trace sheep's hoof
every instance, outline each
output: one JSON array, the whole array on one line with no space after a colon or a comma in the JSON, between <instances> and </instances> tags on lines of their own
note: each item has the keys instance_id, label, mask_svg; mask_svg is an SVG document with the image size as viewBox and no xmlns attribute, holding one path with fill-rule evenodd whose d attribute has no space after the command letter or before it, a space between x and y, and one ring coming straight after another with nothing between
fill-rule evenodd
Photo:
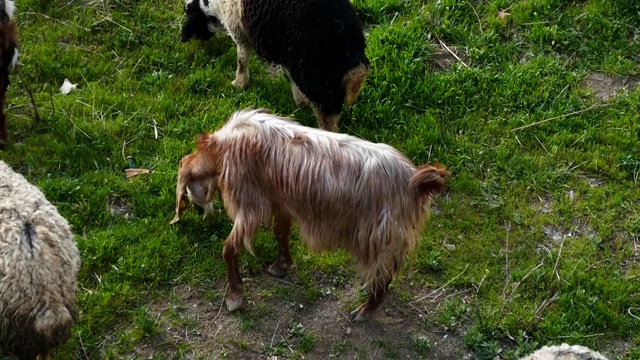
<instances>
[{"instance_id":1,"label":"sheep's hoof","mask_svg":"<svg viewBox=\"0 0 640 360\"><path fill-rule=\"evenodd\" d=\"M350 315L351 320L357 322L363 322L368 320L369 318L368 314L359 307L359 308L351 312Z\"/></svg>"},{"instance_id":2,"label":"sheep's hoof","mask_svg":"<svg viewBox=\"0 0 640 360\"><path fill-rule=\"evenodd\" d=\"M247 79L246 81L246 78L235 78L231 83L232 86L236 89L245 89L247 88L249 83Z\"/></svg>"},{"instance_id":3,"label":"sheep's hoof","mask_svg":"<svg viewBox=\"0 0 640 360\"><path fill-rule=\"evenodd\" d=\"M293 98L295 103L297 107L301 108L309 106L309 101L307 97L298 90L293 92Z\"/></svg>"},{"instance_id":4,"label":"sheep's hoof","mask_svg":"<svg viewBox=\"0 0 640 360\"><path fill-rule=\"evenodd\" d=\"M243 302L242 295L232 295L228 297L227 296L226 302L228 309L229 312L232 312L241 308Z\"/></svg>"}]
</instances>

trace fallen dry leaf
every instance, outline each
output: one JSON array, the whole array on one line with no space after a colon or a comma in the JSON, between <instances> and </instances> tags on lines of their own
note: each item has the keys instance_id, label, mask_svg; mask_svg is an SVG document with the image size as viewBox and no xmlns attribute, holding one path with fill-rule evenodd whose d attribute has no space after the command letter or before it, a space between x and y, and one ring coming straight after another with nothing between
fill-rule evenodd
<instances>
[{"instance_id":1,"label":"fallen dry leaf","mask_svg":"<svg viewBox=\"0 0 640 360\"><path fill-rule=\"evenodd\" d=\"M511 14L503 10L501 10L500 12L499 10L497 17L498 15L498 18L502 20L503 18L504 20L507 16L511 16L509 15Z\"/></svg>"},{"instance_id":2,"label":"fallen dry leaf","mask_svg":"<svg viewBox=\"0 0 640 360\"><path fill-rule=\"evenodd\" d=\"M150 170L146 169L125 169L125 173L128 179L142 174L149 174L150 172Z\"/></svg>"},{"instance_id":3,"label":"fallen dry leaf","mask_svg":"<svg viewBox=\"0 0 640 360\"><path fill-rule=\"evenodd\" d=\"M63 83L60 88L60 92L63 94L68 94L73 90L77 88L78 84L74 84L70 82L68 78L65 78Z\"/></svg>"}]
</instances>

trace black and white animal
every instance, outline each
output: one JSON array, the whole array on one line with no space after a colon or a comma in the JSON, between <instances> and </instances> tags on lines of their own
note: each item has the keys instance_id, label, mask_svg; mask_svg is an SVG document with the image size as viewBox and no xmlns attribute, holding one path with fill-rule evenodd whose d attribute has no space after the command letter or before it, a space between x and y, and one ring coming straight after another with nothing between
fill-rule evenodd
<instances>
[{"instance_id":1,"label":"black and white animal","mask_svg":"<svg viewBox=\"0 0 640 360\"><path fill-rule=\"evenodd\" d=\"M9 71L13 69L16 65L18 60L18 49L17 29L16 24L13 18L15 10L15 3L11 0L0 0L0 148L7 143L8 137L6 127L6 120L4 112L4 106L7 89L10 83L9 75Z\"/></svg>"},{"instance_id":2,"label":"black and white animal","mask_svg":"<svg viewBox=\"0 0 640 360\"><path fill-rule=\"evenodd\" d=\"M237 45L237 65L236 76L232 83L235 88L246 88L249 83L248 63L251 49L263 59L282 66L290 81L294 100L298 106L306 106L310 101L321 128L332 131L338 131L338 122L344 102L350 106L355 102L371 67L365 53L365 40L361 24L349 0L187 0L185 6L187 21L182 30L182 41L186 42L194 37L204 40L210 39L214 33L225 29Z\"/></svg>"}]
</instances>

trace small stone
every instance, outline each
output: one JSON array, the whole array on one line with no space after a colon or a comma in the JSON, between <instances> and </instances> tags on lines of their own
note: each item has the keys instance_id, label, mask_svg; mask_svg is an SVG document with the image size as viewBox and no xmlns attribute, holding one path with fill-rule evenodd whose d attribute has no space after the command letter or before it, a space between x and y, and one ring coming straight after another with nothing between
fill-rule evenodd
<instances>
[{"instance_id":1,"label":"small stone","mask_svg":"<svg viewBox=\"0 0 640 360\"><path fill-rule=\"evenodd\" d=\"M352 333L352 330L349 326L346 330L346 334L349 335Z\"/></svg>"}]
</instances>

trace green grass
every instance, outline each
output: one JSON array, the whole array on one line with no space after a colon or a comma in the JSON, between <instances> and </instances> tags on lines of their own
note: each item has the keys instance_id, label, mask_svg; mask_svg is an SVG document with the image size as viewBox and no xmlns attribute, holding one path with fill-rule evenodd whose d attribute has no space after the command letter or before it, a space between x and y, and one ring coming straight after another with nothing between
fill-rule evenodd
<instances>
[{"instance_id":1,"label":"green grass","mask_svg":"<svg viewBox=\"0 0 640 360\"><path fill-rule=\"evenodd\" d=\"M410 281L399 279L392 291L411 296L418 287L447 288L451 293L467 290L462 297L449 298L425 323L467 332L463 343L481 359L516 358L546 343L570 342L595 347L621 359L640 359L640 321L629 314L640 315L640 187L640 89L617 95L603 107L541 123L537 122L582 110L599 103L584 82L596 71L615 77L640 77L640 6L629 0L407 1L353 0L366 26L371 73L356 105L343 113L340 131L397 147L416 163L440 162L454 171L449 194L436 200L438 212L432 216L415 256ZM7 113L12 145L0 152L0 158L38 185L71 223L82 255L79 298L80 314L72 339L56 352L59 359L121 358L164 331L147 307L152 300L181 284L215 290L212 302L217 307L224 292L225 269L220 252L232 225L223 212L206 221L190 210L178 227L168 225L174 213L176 171L179 159L193 149L196 135L219 126L235 110L250 106L266 107L310 126L318 126L310 109L296 109L284 74L272 75L255 56L251 63L251 86L245 91L235 91L230 84L235 72L235 48L229 38L219 36L206 43L179 43L182 1L97 1L81 2L24 0L18 4L22 66L9 91ZM312 305L324 300L327 276L339 290L357 285L355 270L344 253L312 255L295 240L293 244L295 287L283 283L269 289L260 282L244 299L268 297L271 301L234 317L240 332L254 331L261 318L276 316L279 306L291 302ZM278 248L269 234L261 233L254 248L258 258L243 253L240 260L242 276L261 277L267 264L275 258ZM320 350L328 340L315 330L293 337L294 356ZM410 333L403 340L408 351L426 356L439 345ZM464 59L443 70L434 60L442 51L440 40ZM290 354L289 344L280 337L260 350L260 356ZM129 156L153 173L128 180L124 174ZM369 346L388 357L399 357L400 350L381 337ZM31 86L41 120L34 124L25 85ZM80 88L64 96L57 90L66 77ZM347 350L346 341L337 338L329 348L339 355ZM303 316L314 316L314 306L304 306ZM244 339L225 344L224 352L235 343L251 346ZM612 342L623 342L622 351L609 347ZM511 14L502 20L496 16L501 9ZM270 339L274 327L263 329Z\"/></svg>"}]
</instances>

